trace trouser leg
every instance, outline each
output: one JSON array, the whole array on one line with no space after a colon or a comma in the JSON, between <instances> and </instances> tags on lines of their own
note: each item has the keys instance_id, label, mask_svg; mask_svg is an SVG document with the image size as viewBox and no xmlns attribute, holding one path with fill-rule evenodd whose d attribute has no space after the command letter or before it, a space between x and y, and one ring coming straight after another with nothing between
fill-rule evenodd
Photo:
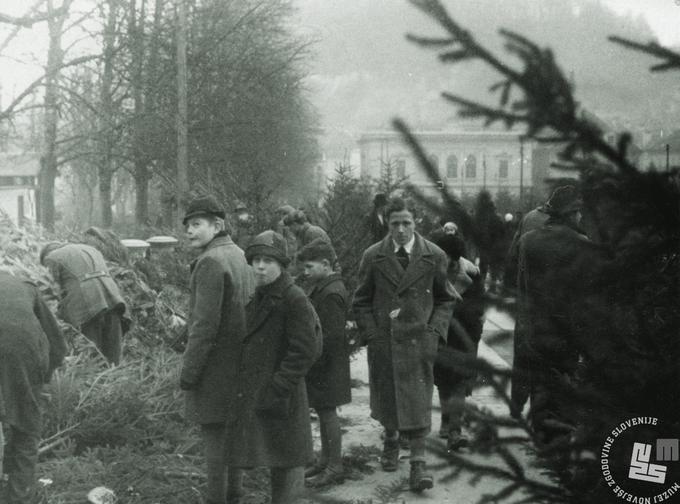
<instances>
[{"instance_id":1,"label":"trouser leg","mask_svg":"<svg viewBox=\"0 0 680 504\"><path fill-rule=\"evenodd\" d=\"M271 504L294 504L301 496L304 485L304 469L301 465L300 467L282 468L271 468Z\"/></svg>"},{"instance_id":2,"label":"trouser leg","mask_svg":"<svg viewBox=\"0 0 680 504\"><path fill-rule=\"evenodd\" d=\"M119 314L108 310L104 315L104 328L103 326L104 337L102 342L101 351L109 361L117 366L120 362L122 354L122 329L121 318Z\"/></svg>"},{"instance_id":3,"label":"trouser leg","mask_svg":"<svg viewBox=\"0 0 680 504\"><path fill-rule=\"evenodd\" d=\"M411 462L425 462L425 440L428 433L428 429L424 428L422 429L415 429L404 431L401 434L407 437L410 441L411 452L410 459Z\"/></svg>"},{"instance_id":4,"label":"trouser leg","mask_svg":"<svg viewBox=\"0 0 680 504\"><path fill-rule=\"evenodd\" d=\"M36 465L38 458L38 452L39 436L32 434L26 433L10 425L8 432L8 436L5 454L5 470L8 476L7 494L8 504L33 504L31 497L34 490Z\"/></svg>"},{"instance_id":5,"label":"trouser leg","mask_svg":"<svg viewBox=\"0 0 680 504\"><path fill-rule=\"evenodd\" d=\"M317 411L319 416L321 432L322 454L322 460L326 462L327 467L338 472L342 470L342 436L340 422L335 408L325 408Z\"/></svg>"},{"instance_id":6,"label":"trouser leg","mask_svg":"<svg viewBox=\"0 0 680 504\"><path fill-rule=\"evenodd\" d=\"M107 360L107 361L116 365L120 363L122 346L122 329L120 315L109 310L98 315L81 326L81 331L88 339L94 343L97 348Z\"/></svg>"},{"instance_id":7,"label":"trouser leg","mask_svg":"<svg viewBox=\"0 0 680 504\"><path fill-rule=\"evenodd\" d=\"M243 487L243 482L244 470L236 467L229 467L227 471L227 480L226 503L229 504L240 504L244 496Z\"/></svg>"},{"instance_id":8,"label":"trouser leg","mask_svg":"<svg viewBox=\"0 0 680 504\"><path fill-rule=\"evenodd\" d=\"M225 428L223 424L203 424L201 428L204 446L204 451L207 467L207 479L206 498L209 503L225 503L226 487L226 468L224 451L225 433Z\"/></svg>"},{"instance_id":9,"label":"trouser leg","mask_svg":"<svg viewBox=\"0 0 680 504\"><path fill-rule=\"evenodd\" d=\"M465 381L463 379L452 388L450 395L447 400L446 408L449 418L449 424L448 426L449 432L455 432L460 433L462 428L462 424L465 407L465 400L467 387Z\"/></svg>"}]
</instances>

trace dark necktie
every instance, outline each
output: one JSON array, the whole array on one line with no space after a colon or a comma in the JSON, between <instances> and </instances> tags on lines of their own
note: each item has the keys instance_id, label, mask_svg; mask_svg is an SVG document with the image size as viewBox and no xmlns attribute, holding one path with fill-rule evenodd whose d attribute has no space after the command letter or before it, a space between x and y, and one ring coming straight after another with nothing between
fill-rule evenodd
<instances>
[{"instance_id":1,"label":"dark necktie","mask_svg":"<svg viewBox=\"0 0 680 504\"><path fill-rule=\"evenodd\" d=\"M409 262L409 258L408 254L403 246L401 246L396 253L397 258L399 262L405 271L407 269Z\"/></svg>"}]
</instances>

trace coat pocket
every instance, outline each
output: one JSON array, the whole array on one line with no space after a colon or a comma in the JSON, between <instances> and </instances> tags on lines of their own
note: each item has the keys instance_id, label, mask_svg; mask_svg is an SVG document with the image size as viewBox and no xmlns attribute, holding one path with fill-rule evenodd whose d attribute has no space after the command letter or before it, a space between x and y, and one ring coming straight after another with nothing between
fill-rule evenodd
<instances>
[{"instance_id":1,"label":"coat pocket","mask_svg":"<svg viewBox=\"0 0 680 504\"><path fill-rule=\"evenodd\" d=\"M272 384L268 384L259 391L256 401L255 410L260 417L271 419L287 419L290 415L290 394L276 389Z\"/></svg>"}]
</instances>

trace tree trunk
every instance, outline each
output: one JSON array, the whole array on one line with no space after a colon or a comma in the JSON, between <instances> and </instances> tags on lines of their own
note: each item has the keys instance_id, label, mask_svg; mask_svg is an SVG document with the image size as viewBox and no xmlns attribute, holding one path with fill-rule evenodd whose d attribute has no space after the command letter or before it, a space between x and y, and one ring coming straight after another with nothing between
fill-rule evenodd
<instances>
[{"instance_id":1,"label":"tree trunk","mask_svg":"<svg viewBox=\"0 0 680 504\"><path fill-rule=\"evenodd\" d=\"M145 59L144 36L145 0L142 0L139 18L137 17L136 0L130 0L130 35L132 42L133 66L131 81L133 93L135 116L133 130L133 158L136 201L135 199L135 220L138 225L148 225L148 187L150 176L148 165L148 158L144 150L144 123L148 124L148 109L149 93L144 97L143 63ZM161 0L156 0L156 11L154 15L154 24L152 36L152 54L150 58L148 73L155 76L157 61L157 49L154 57L153 47L157 46L159 37ZM147 92L149 87L147 81Z\"/></svg>"},{"instance_id":2,"label":"tree trunk","mask_svg":"<svg viewBox=\"0 0 680 504\"><path fill-rule=\"evenodd\" d=\"M111 190L113 171L113 143L112 139L114 122L112 97L113 67L117 6L117 0L108 0L109 9L104 34L103 61L103 71L100 95L102 110L101 120L102 124L101 131L102 137L101 141L102 147L99 169L99 183L100 203L102 226L109 229L113 224Z\"/></svg>"},{"instance_id":3,"label":"tree trunk","mask_svg":"<svg viewBox=\"0 0 680 504\"><path fill-rule=\"evenodd\" d=\"M188 129L187 122L188 118L187 107L187 66L186 59L187 29L187 16L185 0L176 0L177 10L177 72L178 100L177 123L177 182L176 195L178 217L176 221L178 226L184 206L185 200L188 194Z\"/></svg>"},{"instance_id":4,"label":"tree trunk","mask_svg":"<svg viewBox=\"0 0 680 504\"><path fill-rule=\"evenodd\" d=\"M39 221L49 230L54 230L55 218L54 185L57 174L57 152L56 148L58 117L58 91L57 84L59 76L59 69L63 61L63 52L61 46L61 40L63 25L71 0L64 0L63 6L64 12L58 16L54 15L55 8L52 0L47 0L49 44L48 52L45 85L44 148L42 159L42 167L39 179L40 183L40 190Z\"/></svg>"}]
</instances>

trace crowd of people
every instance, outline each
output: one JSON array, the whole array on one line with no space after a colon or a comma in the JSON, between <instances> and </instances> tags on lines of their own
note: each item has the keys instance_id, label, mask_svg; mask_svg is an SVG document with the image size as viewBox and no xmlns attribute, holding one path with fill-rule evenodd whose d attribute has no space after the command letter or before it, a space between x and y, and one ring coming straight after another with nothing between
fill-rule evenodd
<instances>
[{"instance_id":1,"label":"crowd of people","mask_svg":"<svg viewBox=\"0 0 680 504\"><path fill-rule=\"evenodd\" d=\"M342 436L337 408L351 401L349 352L346 328L350 319L356 322L362 343L367 347L371 416L383 426L382 470L397 471L402 449L410 449L409 489L418 493L433 487L434 481L427 468L425 442L432 425L433 388L437 386L441 407L440 437L447 439L448 450L458 450L470 443L463 429L464 404L476 377L471 367L457 366L461 356L474 359L482 333L485 291L496 287L502 274L500 235L507 227L486 200L479 202L476 217L486 225L475 241L463 238L457 224L447 219L426 238L416 230L418 211L411 200L377 194L366 225L375 242L363 252L355 292L348 293L327 231L310 223L303 212L286 205L278 209L274 225L264 232L253 234L246 208L240 205L234 229L227 229L225 209L211 196L196 198L188 205L183 221L189 246L198 253L190 265L189 316L179 386L184 391L186 419L200 426L207 466L206 503L237 503L243 500L243 471L255 467L270 467L272 504L294 502L303 486L320 487L343 483ZM520 415L527 398L531 397L530 419L545 436L544 420L553 413L549 375L553 367L570 373L574 365L573 352L560 352L562 342L550 339L560 312L543 289L554 262L569 260L575 251L589 248L589 240L577 230L580 202L572 187L556 191L545 206L524 216L509 250L506 277L516 277L520 303L515 342L516 354L512 415ZM4 456L7 502L28 504L34 479L40 428L40 390L63 360L67 348L56 322L35 286L2 273L0 285L0 418L9 433ZM61 288L60 316L90 339L111 364L120 363L123 336L129 326L124 302L100 252L87 244L49 243L39 256ZM319 419L322 452L314 459L310 419L310 407Z\"/></svg>"}]
</instances>

